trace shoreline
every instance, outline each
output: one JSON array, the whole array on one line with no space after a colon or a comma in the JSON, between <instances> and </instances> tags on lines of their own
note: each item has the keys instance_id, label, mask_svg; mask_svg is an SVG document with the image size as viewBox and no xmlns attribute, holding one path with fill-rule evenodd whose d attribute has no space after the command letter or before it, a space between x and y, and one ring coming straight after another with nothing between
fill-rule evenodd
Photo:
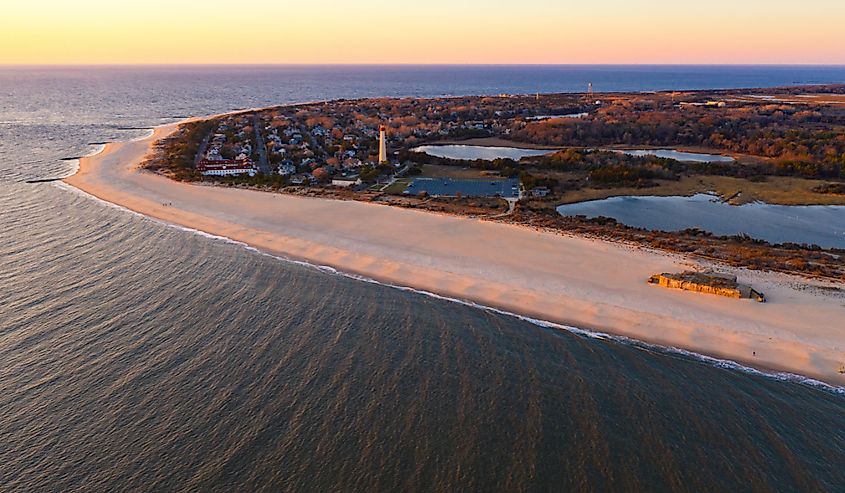
<instances>
[{"instance_id":1,"label":"shoreline","mask_svg":"<svg viewBox=\"0 0 845 493\"><path fill-rule=\"evenodd\" d=\"M706 262L590 238L558 235L519 226L358 202L290 196L250 190L195 186L137 169L155 141L172 133L181 122L156 127L149 138L106 145L102 152L80 159L78 172L63 182L102 200L164 222L242 243L268 254L320 266L390 285L484 306L523 317L738 362L749 367L810 377L834 385L845 386L845 376L836 371L845 361L845 335L832 327L845 317L844 299L796 288L793 284L825 285L793 276L720 267L767 293L771 301L766 305L648 286L645 281L652 274L710 265Z\"/></svg>"},{"instance_id":2,"label":"shoreline","mask_svg":"<svg viewBox=\"0 0 845 493\"><path fill-rule=\"evenodd\" d=\"M515 141L499 137L481 137L462 140L455 140L451 139L426 142L417 145L417 147L424 146L458 145L463 146L490 147L498 147L531 150L547 150L551 152L556 152L569 148L565 146L551 146Z\"/></svg>"},{"instance_id":3,"label":"shoreline","mask_svg":"<svg viewBox=\"0 0 845 493\"><path fill-rule=\"evenodd\" d=\"M65 183L59 183L60 188L77 193L106 205L181 231L203 236L210 239L240 246L254 253L268 256L276 260L304 267L325 274L337 275L361 282L365 282L450 302L505 316L519 319L540 327L566 331L581 336L594 339L609 339L617 343L634 346L667 354L681 355L696 361L731 370L739 371L777 380L803 384L839 394L845 394L845 386L830 383L808 376L759 365L755 366L747 366L743 362L695 352L672 346L662 345L611 333L565 325L561 323L535 318L525 314L507 311L497 307L480 304L466 299L454 298L404 285L398 285L346 271L339 270L331 266L312 263L305 259L281 256L255 248L245 242L168 222L101 199L80 189Z\"/></svg>"}]
</instances>

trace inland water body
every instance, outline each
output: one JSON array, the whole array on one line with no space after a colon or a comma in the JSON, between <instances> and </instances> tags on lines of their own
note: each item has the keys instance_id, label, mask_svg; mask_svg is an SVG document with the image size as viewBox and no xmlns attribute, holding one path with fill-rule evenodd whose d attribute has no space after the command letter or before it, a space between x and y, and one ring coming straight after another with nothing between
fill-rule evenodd
<instances>
[{"instance_id":1,"label":"inland water body","mask_svg":"<svg viewBox=\"0 0 845 493\"><path fill-rule=\"evenodd\" d=\"M583 215L592 218L600 216L611 217L627 225L653 230L670 231L679 231L690 228L696 228L720 235L744 235L774 243L791 243L817 245L826 248L845 249L845 206L789 206L760 203L751 203L738 206L731 205L712 195L697 194L690 197L678 196L623 196L558 206L558 212L567 216Z\"/></svg>"},{"instance_id":2,"label":"inland water body","mask_svg":"<svg viewBox=\"0 0 845 493\"><path fill-rule=\"evenodd\" d=\"M26 183L73 174L76 157L96 150L101 142L142 137L149 127L187 116L276 104L344 97L580 91L592 80L598 90L639 90L762 86L845 81L845 69L802 67L179 67L61 68L0 68L0 490L7 492L130 491L793 491L842 491L845 474L845 394L795 377L778 378L692 355L547 326L467 305L366 282L270 257L238 244L175 228L105 204L57 183Z\"/></svg>"}]
</instances>

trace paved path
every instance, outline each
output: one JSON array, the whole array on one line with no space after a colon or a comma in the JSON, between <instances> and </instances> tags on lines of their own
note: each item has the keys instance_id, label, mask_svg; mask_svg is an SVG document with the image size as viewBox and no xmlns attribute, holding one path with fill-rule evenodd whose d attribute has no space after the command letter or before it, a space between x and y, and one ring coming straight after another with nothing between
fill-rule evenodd
<instances>
[{"instance_id":1,"label":"paved path","mask_svg":"<svg viewBox=\"0 0 845 493\"><path fill-rule=\"evenodd\" d=\"M265 142L261 130L261 122L258 116L254 114L253 119L253 123L256 139L256 145L258 149L259 157L259 169L262 174L271 175L272 171L270 168Z\"/></svg>"}]
</instances>

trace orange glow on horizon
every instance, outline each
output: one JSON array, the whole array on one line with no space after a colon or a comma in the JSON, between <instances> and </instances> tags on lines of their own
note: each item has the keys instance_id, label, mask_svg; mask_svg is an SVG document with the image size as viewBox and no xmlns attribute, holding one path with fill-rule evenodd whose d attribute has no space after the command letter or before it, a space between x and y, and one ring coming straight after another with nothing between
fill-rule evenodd
<instances>
[{"instance_id":1,"label":"orange glow on horizon","mask_svg":"<svg viewBox=\"0 0 845 493\"><path fill-rule=\"evenodd\" d=\"M179 2L159 0L112 2L104 0L63 1L59 0L12 1L0 19L0 64L161 64L366 63L521 63L525 64L656 63L784 63L845 64L845 30L840 26L845 18L845 3L837 0L804 0L800 9L787 0L718 0L682 6L666 0L651 0L637 5L619 0L596 0L587 3L556 0L524 0L518 5L500 0L432 1L426 2L367 0L352 2L317 0L306 2L254 0L247 6L217 0Z\"/></svg>"}]
</instances>

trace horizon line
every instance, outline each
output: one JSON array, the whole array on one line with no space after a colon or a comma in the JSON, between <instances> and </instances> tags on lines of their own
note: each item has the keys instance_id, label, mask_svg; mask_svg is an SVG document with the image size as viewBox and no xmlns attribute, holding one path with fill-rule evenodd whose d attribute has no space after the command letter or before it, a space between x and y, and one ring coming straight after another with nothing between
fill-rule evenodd
<instances>
[{"instance_id":1,"label":"horizon line","mask_svg":"<svg viewBox=\"0 0 845 493\"><path fill-rule=\"evenodd\" d=\"M816 67L845 68L845 62L837 63L737 63L652 63L648 62L624 63L480 63L431 62L411 63L387 63L367 62L355 63L341 62L297 63L275 62L239 63L219 62L149 62L129 63L71 62L69 63L0 63L0 67L182 67L220 67L224 66L237 67L365 67L481 67L603 67L611 66L626 67Z\"/></svg>"}]
</instances>

